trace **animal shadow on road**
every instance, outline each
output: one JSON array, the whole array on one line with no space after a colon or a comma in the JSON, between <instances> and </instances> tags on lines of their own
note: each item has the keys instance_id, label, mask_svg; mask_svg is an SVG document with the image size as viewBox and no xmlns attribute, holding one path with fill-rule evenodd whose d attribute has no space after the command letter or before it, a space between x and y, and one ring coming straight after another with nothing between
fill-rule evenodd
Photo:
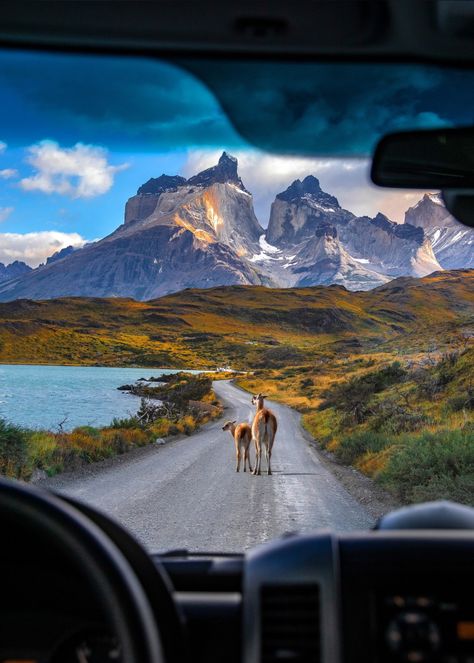
<instances>
[{"instance_id":1,"label":"animal shadow on road","mask_svg":"<svg viewBox=\"0 0 474 663\"><path fill-rule=\"evenodd\" d=\"M318 472L287 472L280 470L273 470L273 474L276 474L280 476L316 476Z\"/></svg>"}]
</instances>

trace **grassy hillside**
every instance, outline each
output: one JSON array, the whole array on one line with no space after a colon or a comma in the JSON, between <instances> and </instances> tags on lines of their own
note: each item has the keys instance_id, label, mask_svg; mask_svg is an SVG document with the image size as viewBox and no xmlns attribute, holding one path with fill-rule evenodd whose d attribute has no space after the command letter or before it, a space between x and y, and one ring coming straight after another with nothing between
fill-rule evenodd
<instances>
[{"instance_id":1,"label":"grassy hillside","mask_svg":"<svg viewBox=\"0 0 474 663\"><path fill-rule=\"evenodd\" d=\"M353 293L339 286L292 289L269 289L262 287L221 287L208 290L188 290L146 303L125 299L93 299L71 298L46 301L20 300L0 305L0 363L30 363L210 368L230 364L233 368L242 369L296 365L317 357L366 352L427 352L433 344L448 343L457 335L471 328L474 322L474 270L438 273L423 279L401 278L373 291Z\"/></svg>"},{"instance_id":2,"label":"grassy hillside","mask_svg":"<svg viewBox=\"0 0 474 663\"><path fill-rule=\"evenodd\" d=\"M221 287L208 290L188 290L146 303L125 299L88 299L74 298L36 302L25 300L0 305L0 363L30 363L207 368L226 366L250 372L239 383L250 391L265 391L270 397L287 403L301 411L304 424L322 446L332 451L343 462L353 464L407 502L443 497L470 503L474 502L474 269L437 273L422 279L401 278L370 292L350 292L339 286L292 289L269 289L261 287ZM99 457L111 438L120 446L130 433L105 432L85 441L83 430L69 444L99 446ZM63 443L63 438L47 434L37 442L57 445ZM138 430L138 444L149 438ZM159 434L155 425L151 436Z\"/></svg>"}]
</instances>

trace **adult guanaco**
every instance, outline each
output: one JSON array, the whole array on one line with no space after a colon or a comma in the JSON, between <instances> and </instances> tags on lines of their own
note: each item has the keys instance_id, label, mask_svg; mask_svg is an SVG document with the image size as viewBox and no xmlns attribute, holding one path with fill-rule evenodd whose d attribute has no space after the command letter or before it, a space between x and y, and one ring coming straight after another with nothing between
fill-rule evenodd
<instances>
[{"instance_id":1,"label":"adult guanaco","mask_svg":"<svg viewBox=\"0 0 474 663\"><path fill-rule=\"evenodd\" d=\"M253 474L257 475L261 475L261 459L262 447L264 448L267 461L268 476L272 474L271 467L271 458L272 450L277 429L277 420L273 412L264 406L264 400L267 396L260 393L252 397L252 404L256 406L256 413L252 425L252 437L255 443L256 455L256 462Z\"/></svg>"},{"instance_id":2,"label":"adult guanaco","mask_svg":"<svg viewBox=\"0 0 474 663\"><path fill-rule=\"evenodd\" d=\"M252 431L251 426L247 423L243 423L237 424L236 421L227 421L224 425L222 430L230 432L234 439L236 456L236 472L240 472L240 464L243 457L243 471L246 472L247 461L248 463L249 471L253 472L250 459L249 450L252 438Z\"/></svg>"}]
</instances>

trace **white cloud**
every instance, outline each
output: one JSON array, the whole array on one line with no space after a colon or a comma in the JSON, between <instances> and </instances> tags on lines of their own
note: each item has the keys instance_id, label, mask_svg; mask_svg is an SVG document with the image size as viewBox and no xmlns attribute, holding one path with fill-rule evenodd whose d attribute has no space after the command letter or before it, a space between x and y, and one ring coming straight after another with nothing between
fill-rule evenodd
<instances>
[{"instance_id":1,"label":"white cloud","mask_svg":"<svg viewBox=\"0 0 474 663\"><path fill-rule=\"evenodd\" d=\"M0 154L4 152L7 148L7 144L5 142L1 141L0 142Z\"/></svg>"},{"instance_id":2,"label":"white cloud","mask_svg":"<svg viewBox=\"0 0 474 663\"><path fill-rule=\"evenodd\" d=\"M18 171L15 169L2 169L4 170L0 170L0 178L5 179L10 179L18 176Z\"/></svg>"},{"instance_id":3,"label":"white cloud","mask_svg":"<svg viewBox=\"0 0 474 663\"><path fill-rule=\"evenodd\" d=\"M82 247L87 241L77 233L66 233L55 231L40 231L22 234L14 233L0 233L0 262L8 264L16 260L23 261L33 267L37 266L57 251L70 245L77 247Z\"/></svg>"},{"instance_id":4,"label":"white cloud","mask_svg":"<svg viewBox=\"0 0 474 663\"><path fill-rule=\"evenodd\" d=\"M424 191L383 189L372 184L369 179L370 159L329 158L310 158L273 155L250 149L232 152L239 160L239 173L245 185L253 195L256 214L263 227L268 225L270 207L277 193L283 191L296 179L301 179L310 174L318 177L323 190L337 197L341 206L358 215L374 216L381 211L394 221L402 222L406 210L420 199ZM197 150L189 153L187 160L183 169L183 174L188 177L217 163L222 150Z\"/></svg>"},{"instance_id":5,"label":"white cloud","mask_svg":"<svg viewBox=\"0 0 474 663\"><path fill-rule=\"evenodd\" d=\"M109 165L107 151L100 147L78 143L70 148L62 148L54 141L43 141L29 147L27 161L35 170L32 176L22 179L19 184L25 191L40 191L47 194L56 193L74 198L92 198L106 193L113 186L115 174L129 166L125 163L118 166Z\"/></svg>"},{"instance_id":6,"label":"white cloud","mask_svg":"<svg viewBox=\"0 0 474 663\"><path fill-rule=\"evenodd\" d=\"M6 220L7 220L14 210L14 208L12 207L0 207L0 223L5 221Z\"/></svg>"}]
</instances>

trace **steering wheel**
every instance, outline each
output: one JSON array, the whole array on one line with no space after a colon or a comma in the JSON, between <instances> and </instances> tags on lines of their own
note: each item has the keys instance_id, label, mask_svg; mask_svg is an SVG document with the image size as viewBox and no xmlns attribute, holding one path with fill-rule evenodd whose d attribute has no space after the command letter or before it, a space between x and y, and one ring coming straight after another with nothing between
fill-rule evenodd
<instances>
[{"instance_id":1,"label":"steering wheel","mask_svg":"<svg viewBox=\"0 0 474 663\"><path fill-rule=\"evenodd\" d=\"M3 561L11 556L11 550L18 536L26 537L31 557L35 556L35 546L46 546L50 549L59 551L65 563L77 568L94 593L100 606L120 644L122 660L128 663L164 663L163 647L153 609L145 591L127 558L113 540L96 524L72 505L53 495L20 483L2 479L0 483L0 527L4 542L0 556L0 569ZM173 601L167 585L163 590L168 596L168 600ZM155 574L159 579L159 570Z\"/></svg>"}]
</instances>

